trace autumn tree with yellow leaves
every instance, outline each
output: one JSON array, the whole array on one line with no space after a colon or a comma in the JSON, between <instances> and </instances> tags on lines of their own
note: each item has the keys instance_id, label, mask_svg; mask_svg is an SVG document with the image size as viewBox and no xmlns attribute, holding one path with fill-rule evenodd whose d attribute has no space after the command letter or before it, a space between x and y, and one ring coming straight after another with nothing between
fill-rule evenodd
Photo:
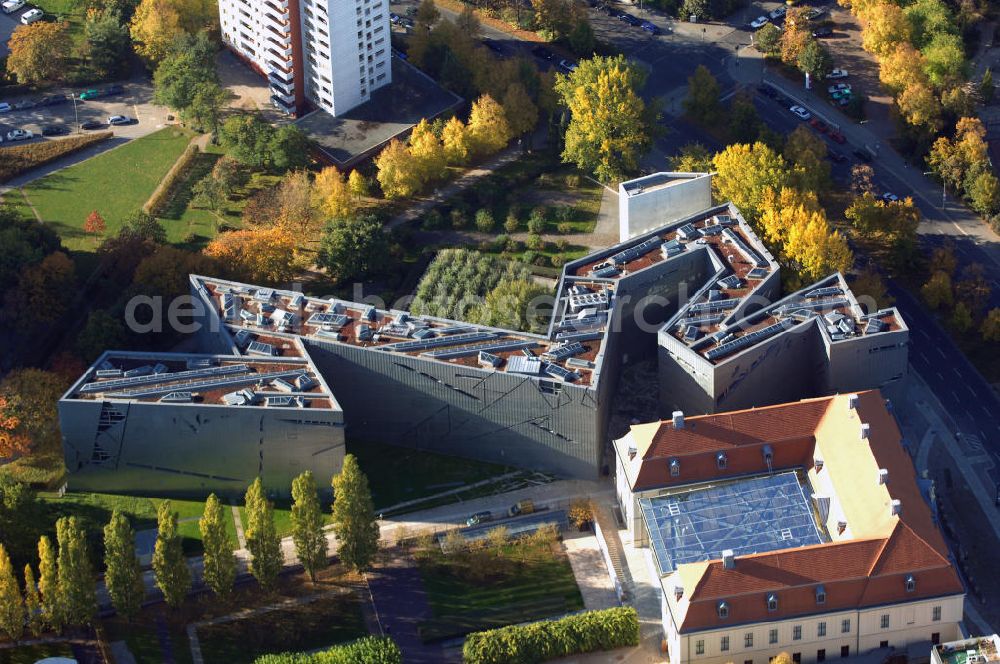
<instances>
[{"instance_id":1,"label":"autumn tree with yellow leaves","mask_svg":"<svg viewBox=\"0 0 1000 664\"><path fill-rule=\"evenodd\" d=\"M446 159L449 164L460 165L467 163L472 151L472 141L466 126L458 117L451 117L445 125L442 132L442 142Z\"/></svg>"},{"instance_id":2,"label":"autumn tree with yellow leaves","mask_svg":"<svg viewBox=\"0 0 1000 664\"><path fill-rule=\"evenodd\" d=\"M316 176L313 186L313 197L317 208L328 218L338 218L350 215L355 207L351 192L343 175L334 165L321 170Z\"/></svg>"},{"instance_id":3,"label":"autumn tree with yellow leaves","mask_svg":"<svg viewBox=\"0 0 1000 664\"><path fill-rule=\"evenodd\" d=\"M375 159L375 164L378 170L376 177L386 198L391 199L407 198L417 193L422 185L419 160L413 156L408 147L398 140L394 138Z\"/></svg>"},{"instance_id":4,"label":"autumn tree with yellow leaves","mask_svg":"<svg viewBox=\"0 0 1000 664\"><path fill-rule=\"evenodd\" d=\"M296 244L295 237L288 227L279 225L268 227L253 228L223 233L216 237L204 250L205 254L219 260L241 278L254 283L275 283L289 280L294 273Z\"/></svg>"},{"instance_id":5,"label":"autumn tree with yellow leaves","mask_svg":"<svg viewBox=\"0 0 1000 664\"><path fill-rule=\"evenodd\" d=\"M130 33L136 53L149 62L155 64L164 58L175 39L185 33L194 34L205 28L210 28L217 23L217 4L212 0L141 0L136 9L130 24Z\"/></svg>"},{"instance_id":6,"label":"autumn tree with yellow leaves","mask_svg":"<svg viewBox=\"0 0 1000 664\"><path fill-rule=\"evenodd\" d=\"M473 103L468 122L468 131L473 151L481 155L486 155L494 153L506 146L512 136L511 129L506 116L504 108L490 94L484 94Z\"/></svg>"},{"instance_id":7,"label":"autumn tree with yellow leaves","mask_svg":"<svg viewBox=\"0 0 1000 664\"><path fill-rule=\"evenodd\" d=\"M446 162L446 155L440 139L435 135L426 119L422 119L411 132L409 143L409 152L415 160L420 181L422 186L428 182L440 179L445 174Z\"/></svg>"},{"instance_id":8,"label":"autumn tree with yellow leaves","mask_svg":"<svg viewBox=\"0 0 1000 664\"><path fill-rule=\"evenodd\" d=\"M69 29L69 23L39 21L33 24L18 26L13 32L8 42L9 53L6 66L8 73L16 76L18 83L31 84L58 79L66 72L68 58L72 50L72 42Z\"/></svg>"},{"instance_id":9,"label":"autumn tree with yellow leaves","mask_svg":"<svg viewBox=\"0 0 1000 664\"><path fill-rule=\"evenodd\" d=\"M778 191L789 184L789 170L784 159L769 146L761 142L751 144L734 144L727 147L713 158L713 163L716 175L713 179L713 186L718 200L728 200L738 207L745 218L752 223L757 222L763 210L763 203L768 190Z\"/></svg>"}]
</instances>

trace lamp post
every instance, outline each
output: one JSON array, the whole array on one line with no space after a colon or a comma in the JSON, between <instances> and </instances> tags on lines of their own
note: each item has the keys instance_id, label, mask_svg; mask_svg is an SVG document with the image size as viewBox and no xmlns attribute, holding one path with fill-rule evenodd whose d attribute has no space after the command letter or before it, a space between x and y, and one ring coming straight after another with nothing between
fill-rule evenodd
<instances>
[{"instance_id":1,"label":"lamp post","mask_svg":"<svg viewBox=\"0 0 1000 664\"><path fill-rule=\"evenodd\" d=\"M76 129L76 133L80 133L80 126L78 112L76 95L72 93L70 95L73 102L75 121Z\"/></svg>"}]
</instances>

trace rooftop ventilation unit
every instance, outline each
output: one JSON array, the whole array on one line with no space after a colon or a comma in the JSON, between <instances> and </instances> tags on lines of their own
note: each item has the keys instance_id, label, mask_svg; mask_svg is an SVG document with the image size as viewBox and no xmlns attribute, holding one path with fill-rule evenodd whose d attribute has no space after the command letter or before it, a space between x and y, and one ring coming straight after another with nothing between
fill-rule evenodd
<instances>
[{"instance_id":1,"label":"rooftop ventilation unit","mask_svg":"<svg viewBox=\"0 0 1000 664\"><path fill-rule=\"evenodd\" d=\"M865 439L865 440L870 438L870 423L861 423L860 434L861 439Z\"/></svg>"},{"instance_id":2,"label":"rooftop ventilation unit","mask_svg":"<svg viewBox=\"0 0 1000 664\"><path fill-rule=\"evenodd\" d=\"M672 421L674 429L684 429L684 415L683 411L678 410L672 412Z\"/></svg>"},{"instance_id":3,"label":"rooftop ventilation unit","mask_svg":"<svg viewBox=\"0 0 1000 664\"><path fill-rule=\"evenodd\" d=\"M889 478L889 474L887 469L881 468L878 472L878 485L884 485L888 484Z\"/></svg>"},{"instance_id":4,"label":"rooftop ventilation unit","mask_svg":"<svg viewBox=\"0 0 1000 664\"><path fill-rule=\"evenodd\" d=\"M306 373L304 373L295 378L295 384L299 391L307 391L318 385L317 381Z\"/></svg>"},{"instance_id":5,"label":"rooftop ventilation unit","mask_svg":"<svg viewBox=\"0 0 1000 664\"><path fill-rule=\"evenodd\" d=\"M673 477L679 476L680 472L680 459L671 459L669 462L670 475Z\"/></svg>"},{"instance_id":6,"label":"rooftop ventilation unit","mask_svg":"<svg viewBox=\"0 0 1000 664\"><path fill-rule=\"evenodd\" d=\"M893 499L890 504L890 515L895 516L901 515L902 509L902 505L900 499Z\"/></svg>"},{"instance_id":7,"label":"rooftop ventilation unit","mask_svg":"<svg viewBox=\"0 0 1000 664\"><path fill-rule=\"evenodd\" d=\"M635 443L633 438L629 435L627 451L629 460L633 460L637 454L637 447Z\"/></svg>"},{"instance_id":8,"label":"rooftop ventilation unit","mask_svg":"<svg viewBox=\"0 0 1000 664\"><path fill-rule=\"evenodd\" d=\"M680 585L674 585L674 596L676 601L679 601L683 596L684 588Z\"/></svg>"},{"instance_id":9,"label":"rooftop ventilation unit","mask_svg":"<svg viewBox=\"0 0 1000 664\"><path fill-rule=\"evenodd\" d=\"M192 392L172 392L161 397L159 401L162 403L188 403L192 401Z\"/></svg>"},{"instance_id":10,"label":"rooftop ventilation unit","mask_svg":"<svg viewBox=\"0 0 1000 664\"><path fill-rule=\"evenodd\" d=\"M727 549L722 552L722 558L723 564L726 569L733 569L736 567L735 556L735 552L731 549Z\"/></svg>"},{"instance_id":11,"label":"rooftop ventilation unit","mask_svg":"<svg viewBox=\"0 0 1000 664\"><path fill-rule=\"evenodd\" d=\"M856 394L852 394L848 396L848 407L853 410L856 410L858 406L859 396Z\"/></svg>"},{"instance_id":12,"label":"rooftop ventilation unit","mask_svg":"<svg viewBox=\"0 0 1000 664\"><path fill-rule=\"evenodd\" d=\"M762 453L765 463L771 464L773 457L773 447L769 444L765 444L762 448Z\"/></svg>"},{"instance_id":13,"label":"rooftop ventilation unit","mask_svg":"<svg viewBox=\"0 0 1000 664\"><path fill-rule=\"evenodd\" d=\"M500 366L503 362L502 358L494 354L484 351L480 351L478 354L478 364L481 366L495 368Z\"/></svg>"}]
</instances>

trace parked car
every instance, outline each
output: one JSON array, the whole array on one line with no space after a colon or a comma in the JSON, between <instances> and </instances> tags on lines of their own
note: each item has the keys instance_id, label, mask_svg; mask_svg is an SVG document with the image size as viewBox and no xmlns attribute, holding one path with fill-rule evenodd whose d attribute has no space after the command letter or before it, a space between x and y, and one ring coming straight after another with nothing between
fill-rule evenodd
<instances>
[{"instance_id":1,"label":"parked car","mask_svg":"<svg viewBox=\"0 0 1000 664\"><path fill-rule=\"evenodd\" d=\"M852 94L850 90L838 90L831 94L832 99L839 101L842 106L849 102L850 98Z\"/></svg>"},{"instance_id":2,"label":"parked car","mask_svg":"<svg viewBox=\"0 0 1000 664\"><path fill-rule=\"evenodd\" d=\"M750 22L750 29L757 30L761 28L765 25L771 21L767 16L762 15Z\"/></svg>"},{"instance_id":3,"label":"parked car","mask_svg":"<svg viewBox=\"0 0 1000 664\"><path fill-rule=\"evenodd\" d=\"M133 119L126 116L120 115L115 115L108 118L108 124L113 126L117 126L128 125L133 123Z\"/></svg>"},{"instance_id":4,"label":"parked car","mask_svg":"<svg viewBox=\"0 0 1000 664\"><path fill-rule=\"evenodd\" d=\"M634 27L641 26L643 22L642 20L630 14L623 12L619 18L623 21Z\"/></svg>"},{"instance_id":5,"label":"parked car","mask_svg":"<svg viewBox=\"0 0 1000 664\"><path fill-rule=\"evenodd\" d=\"M394 24L397 24L400 20L400 16L393 12L390 12L390 22Z\"/></svg>"},{"instance_id":6,"label":"parked car","mask_svg":"<svg viewBox=\"0 0 1000 664\"><path fill-rule=\"evenodd\" d=\"M100 95L100 92L96 89L89 89L79 94L78 98L81 100L97 99Z\"/></svg>"},{"instance_id":7,"label":"parked car","mask_svg":"<svg viewBox=\"0 0 1000 664\"><path fill-rule=\"evenodd\" d=\"M641 28L646 31L651 33L653 35L658 35L662 33L661 29L650 21L642 21Z\"/></svg>"},{"instance_id":8,"label":"parked car","mask_svg":"<svg viewBox=\"0 0 1000 664\"><path fill-rule=\"evenodd\" d=\"M0 9L2 9L3 13L9 14L19 10L25 5L25 0L6 0L0 5Z\"/></svg>"},{"instance_id":9,"label":"parked car","mask_svg":"<svg viewBox=\"0 0 1000 664\"><path fill-rule=\"evenodd\" d=\"M829 133L829 138L838 144L842 144L846 143L846 139L842 133L838 131L834 130Z\"/></svg>"},{"instance_id":10,"label":"parked car","mask_svg":"<svg viewBox=\"0 0 1000 664\"><path fill-rule=\"evenodd\" d=\"M67 95L54 94L56 95L47 95L42 97L38 102L38 106L50 106L59 105L67 102L68 100Z\"/></svg>"},{"instance_id":11,"label":"parked car","mask_svg":"<svg viewBox=\"0 0 1000 664\"><path fill-rule=\"evenodd\" d=\"M492 521L493 517L491 511L482 511L473 514L468 517L466 521L466 526L475 526L487 522Z\"/></svg>"},{"instance_id":12,"label":"parked car","mask_svg":"<svg viewBox=\"0 0 1000 664\"><path fill-rule=\"evenodd\" d=\"M824 122L817 118L813 118L810 122L810 125L818 132L823 134L827 133L828 129L827 125Z\"/></svg>"},{"instance_id":13,"label":"parked car","mask_svg":"<svg viewBox=\"0 0 1000 664\"><path fill-rule=\"evenodd\" d=\"M544 60L552 60L554 56L554 53L548 49L542 46L537 46L532 49L531 53L537 57Z\"/></svg>"},{"instance_id":14,"label":"parked car","mask_svg":"<svg viewBox=\"0 0 1000 664\"><path fill-rule=\"evenodd\" d=\"M805 18L808 20L814 20L824 14L825 10L817 8L810 8L805 14Z\"/></svg>"},{"instance_id":15,"label":"parked car","mask_svg":"<svg viewBox=\"0 0 1000 664\"><path fill-rule=\"evenodd\" d=\"M789 108L789 111L798 117L802 120L808 120L811 118L811 114L806 108L796 105Z\"/></svg>"},{"instance_id":16,"label":"parked car","mask_svg":"<svg viewBox=\"0 0 1000 664\"><path fill-rule=\"evenodd\" d=\"M531 500L523 500L511 506L508 510L508 516L515 516L531 514L535 511L533 503Z\"/></svg>"},{"instance_id":17,"label":"parked car","mask_svg":"<svg viewBox=\"0 0 1000 664\"><path fill-rule=\"evenodd\" d=\"M5 102L0 102L0 113L4 113L12 111L12 107L9 103Z\"/></svg>"},{"instance_id":18,"label":"parked car","mask_svg":"<svg viewBox=\"0 0 1000 664\"><path fill-rule=\"evenodd\" d=\"M761 84L757 86L757 91L763 95L772 99L776 97L777 93L775 89L770 86Z\"/></svg>"},{"instance_id":19,"label":"parked car","mask_svg":"<svg viewBox=\"0 0 1000 664\"><path fill-rule=\"evenodd\" d=\"M14 110L24 110L34 108L39 104L34 100L29 99L25 99L17 102L13 105Z\"/></svg>"},{"instance_id":20,"label":"parked car","mask_svg":"<svg viewBox=\"0 0 1000 664\"><path fill-rule=\"evenodd\" d=\"M818 39L831 37L833 34L833 30L828 27L822 27L812 32L812 36Z\"/></svg>"},{"instance_id":21,"label":"parked car","mask_svg":"<svg viewBox=\"0 0 1000 664\"><path fill-rule=\"evenodd\" d=\"M24 25L29 25L42 19L44 15L43 11L37 8L33 8L22 14L20 21Z\"/></svg>"},{"instance_id":22,"label":"parked car","mask_svg":"<svg viewBox=\"0 0 1000 664\"><path fill-rule=\"evenodd\" d=\"M42 128L42 136L56 136L65 135L69 133L69 129L63 125L47 125Z\"/></svg>"},{"instance_id":23,"label":"parked car","mask_svg":"<svg viewBox=\"0 0 1000 664\"><path fill-rule=\"evenodd\" d=\"M15 129L7 132L6 137L6 141L19 141L34 138L33 132L21 129Z\"/></svg>"},{"instance_id":24,"label":"parked car","mask_svg":"<svg viewBox=\"0 0 1000 664\"><path fill-rule=\"evenodd\" d=\"M775 21L783 19L786 15L787 11L786 7L780 6L768 13L768 17L770 20Z\"/></svg>"},{"instance_id":25,"label":"parked car","mask_svg":"<svg viewBox=\"0 0 1000 664\"><path fill-rule=\"evenodd\" d=\"M413 20L407 17L400 18L399 24L407 28L413 28L415 24Z\"/></svg>"},{"instance_id":26,"label":"parked car","mask_svg":"<svg viewBox=\"0 0 1000 664\"><path fill-rule=\"evenodd\" d=\"M558 63L560 68L567 72L567 73L571 73L577 69L577 64L569 60L563 59Z\"/></svg>"},{"instance_id":27,"label":"parked car","mask_svg":"<svg viewBox=\"0 0 1000 664\"><path fill-rule=\"evenodd\" d=\"M871 154L864 150L858 149L853 151L853 155L861 161L865 163L869 163L873 160Z\"/></svg>"},{"instance_id":28,"label":"parked car","mask_svg":"<svg viewBox=\"0 0 1000 664\"><path fill-rule=\"evenodd\" d=\"M848 70L844 69L834 69L824 77L831 80L846 78L848 77Z\"/></svg>"},{"instance_id":29,"label":"parked car","mask_svg":"<svg viewBox=\"0 0 1000 664\"><path fill-rule=\"evenodd\" d=\"M898 202L900 200L898 196L893 193L889 192L885 192L880 197L883 202L888 203Z\"/></svg>"},{"instance_id":30,"label":"parked car","mask_svg":"<svg viewBox=\"0 0 1000 664\"><path fill-rule=\"evenodd\" d=\"M124 94L125 88L121 85L115 84L108 87L103 90L103 96L115 96L119 95Z\"/></svg>"},{"instance_id":31,"label":"parked car","mask_svg":"<svg viewBox=\"0 0 1000 664\"><path fill-rule=\"evenodd\" d=\"M105 127L102 123L96 120L87 120L80 124L81 129L86 130L94 130L99 129Z\"/></svg>"},{"instance_id":32,"label":"parked car","mask_svg":"<svg viewBox=\"0 0 1000 664\"><path fill-rule=\"evenodd\" d=\"M828 87L828 93L832 95L839 92L850 92L852 89L852 85L845 83L837 83L839 84L832 85Z\"/></svg>"},{"instance_id":33,"label":"parked car","mask_svg":"<svg viewBox=\"0 0 1000 664\"><path fill-rule=\"evenodd\" d=\"M828 156L833 162L838 163L842 163L847 161L847 157L841 153L834 150L828 151Z\"/></svg>"}]
</instances>

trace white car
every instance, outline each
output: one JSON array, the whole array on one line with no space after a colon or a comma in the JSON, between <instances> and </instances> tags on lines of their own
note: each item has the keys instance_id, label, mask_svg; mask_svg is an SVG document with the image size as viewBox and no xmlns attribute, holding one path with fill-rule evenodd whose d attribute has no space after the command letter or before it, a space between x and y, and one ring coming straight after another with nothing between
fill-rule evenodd
<instances>
[{"instance_id":1,"label":"white car","mask_svg":"<svg viewBox=\"0 0 1000 664\"><path fill-rule=\"evenodd\" d=\"M29 25L43 18L44 13L41 9L33 8L21 15L21 23L24 25Z\"/></svg>"},{"instance_id":2,"label":"white car","mask_svg":"<svg viewBox=\"0 0 1000 664\"><path fill-rule=\"evenodd\" d=\"M27 140L35 137L32 131L20 129L14 129L6 133L6 140L11 142L16 141Z\"/></svg>"},{"instance_id":3,"label":"white car","mask_svg":"<svg viewBox=\"0 0 1000 664\"><path fill-rule=\"evenodd\" d=\"M755 30L762 28L765 25L771 21L767 16L760 16L750 22L750 27Z\"/></svg>"},{"instance_id":4,"label":"white car","mask_svg":"<svg viewBox=\"0 0 1000 664\"><path fill-rule=\"evenodd\" d=\"M825 78L830 80L846 78L849 76L847 69L834 69L829 73L827 74Z\"/></svg>"},{"instance_id":5,"label":"white car","mask_svg":"<svg viewBox=\"0 0 1000 664\"><path fill-rule=\"evenodd\" d=\"M6 0L0 5L0 9L2 9L3 13L9 14L14 12L22 8L25 4L25 0Z\"/></svg>"},{"instance_id":6,"label":"white car","mask_svg":"<svg viewBox=\"0 0 1000 664\"><path fill-rule=\"evenodd\" d=\"M796 105L789 108L789 111L798 117L802 120L807 120L811 118L811 114L806 108Z\"/></svg>"},{"instance_id":7,"label":"white car","mask_svg":"<svg viewBox=\"0 0 1000 664\"><path fill-rule=\"evenodd\" d=\"M828 87L828 93L832 95L833 94L839 92L850 92L853 87L849 84L845 83L839 83Z\"/></svg>"},{"instance_id":8,"label":"white car","mask_svg":"<svg viewBox=\"0 0 1000 664\"><path fill-rule=\"evenodd\" d=\"M120 115L116 115L108 117L108 124L114 126L128 125L132 123L132 119L126 116Z\"/></svg>"},{"instance_id":9,"label":"white car","mask_svg":"<svg viewBox=\"0 0 1000 664\"><path fill-rule=\"evenodd\" d=\"M577 69L578 65L571 61L563 59L559 63L559 67L567 72L571 73Z\"/></svg>"}]
</instances>

